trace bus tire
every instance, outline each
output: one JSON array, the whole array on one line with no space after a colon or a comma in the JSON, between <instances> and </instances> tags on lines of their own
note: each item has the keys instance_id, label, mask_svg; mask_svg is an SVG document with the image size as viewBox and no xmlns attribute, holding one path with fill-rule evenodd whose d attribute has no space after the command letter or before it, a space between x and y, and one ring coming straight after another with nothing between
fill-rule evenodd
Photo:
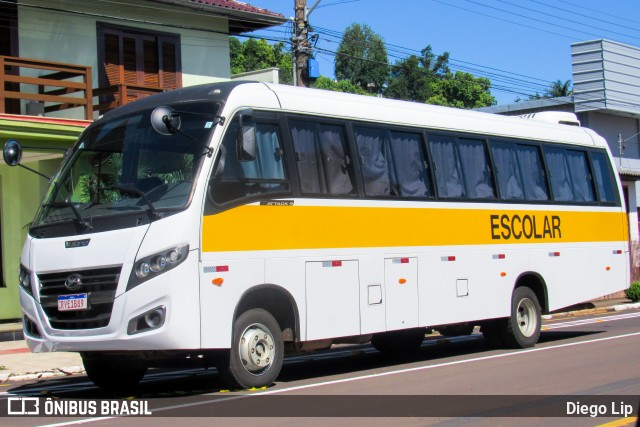
<instances>
[{"instance_id":1,"label":"bus tire","mask_svg":"<svg viewBox=\"0 0 640 427\"><path fill-rule=\"evenodd\" d=\"M246 389L256 387L265 387L271 385L279 374L283 363L284 347L280 326L273 316L264 309L251 309L240 315L234 323L231 348L218 368L223 380L231 387Z\"/></svg>"},{"instance_id":2,"label":"bus tire","mask_svg":"<svg viewBox=\"0 0 640 427\"><path fill-rule=\"evenodd\" d=\"M90 353L81 353L82 358L86 374L91 381L97 386L106 391L117 393L128 392L134 390L147 372L148 367L140 360L118 355L111 356L97 355Z\"/></svg>"},{"instance_id":3,"label":"bus tire","mask_svg":"<svg viewBox=\"0 0 640 427\"><path fill-rule=\"evenodd\" d=\"M502 329L502 338L506 347L511 348L524 348L533 347L538 341L541 329L541 306L535 293L528 287L522 286L515 289L513 293L511 307L511 316L507 318Z\"/></svg>"},{"instance_id":4,"label":"bus tire","mask_svg":"<svg viewBox=\"0 0 640 427\"><path fill-rule=\"evenodd\" d=\"M377 350L382 353L398 355L414 352L421 346L425 336L425 328L417 328L415 329L410 329L386 332L382 333L374 334L371 340L371 345Z\"/></svg>"}]
</instances>

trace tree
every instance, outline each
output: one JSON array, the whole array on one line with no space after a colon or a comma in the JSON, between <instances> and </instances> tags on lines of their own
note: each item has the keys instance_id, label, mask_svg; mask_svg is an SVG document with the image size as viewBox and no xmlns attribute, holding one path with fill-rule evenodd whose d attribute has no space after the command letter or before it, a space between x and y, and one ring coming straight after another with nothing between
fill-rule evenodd
<instances>
[{"instance_id":1,"label":"tree","mask_svg":"<svg viewBox=\"0 0 640 427\"><path fill-rule=\"evenodd\" d=\"M338 80L349 80L365 91L376 95L381 91L389 73L387 52L381 37L366 25L353 24L346 29L338 49L335 64L335 75Z\"/></svg>"},{"instance_id":2,"label":"tree","mask_svg":"<svg viewBox=\"0 0 640 427\"><path fill-rule=\"evenodd\" d=\"M413 55L396 63L390 74L387 87L384 93L385 97L467 109L495 105L496 100L490 93L490 80L485 78L476 78L472 74L463 72L451 72L448 65L449 53L445 52L440 55L435 55L429 45L421 51L421 57Z\"/></svg>"},{"instance_id":3,"label":"tree","mask_svg":"<svg viewBox=\"0 0 640 427\"><path fill-rule=\"evenodd\" d=\"M547 97L562 97L572 95L573 91L571 87L571 80L568 80L563 83L562 81L558 79L553 83L546 93Z\"/></svg>"},{"instance_id":4,"label":"tree","mask_svg":"<svg viewBox=\"0 0 640 427\"><path fill-rule=\"evenodd\" d=\"M330 78L323 76L319 77L312 85L313 88L320 89L329 90L339 92L358 94L367 95L372 95L364 90L359 86L355 85L349 80L331 80Z\"/></svg>"},{"instance_id":5,"label":"tree","mask_svg":"<svg viewBox=\"0 0 640 427\"><path fill-rule=\"evenodd\" d=\"M229 41L230 51L231 73L235 74L275 67L279 68L280 83L287 84L292 84L293 80L293 70L291 53L286 50L283 42L270 45L263 39L248 39L242 43L236 37L230 37Z\"/></svg>"},{"instance_id":6,"label":"tree","mask_svg":"<svg viewBox=\"0 0 640 427\"><path fill-rule=\"evenodd\" d=\"M554 82L546 89L544 94L541 95L538 93L529 96L529 100L534 100L548 98L562 97L572 95L573 91L571 84L571 79L563 82L559 79ZM522 100L518 97L515 102L519 102Z\"/></svg>"},{"instance_id":7,"label":"tree","mask_svg":"<svg viewBox=\"0 0 640 427\"><path fill-rule=\"evenodd\" d=\"M428 98L427 103L431 104L448 106L467 109L477 108L494 105L496 104L496 100L490 93L490 80L486 78L477 78L469 73L457 71L455 74L449 73L439 79L434 80L431 85L432 95Z\"/></svg>"},{"instance_id":8,"label":"tree","mask_svg":"<svg viewBox=\"0 0 640 427\"><path fill-rule=\"evenodd\" d=\"M428 46L421 51L421 56L412 55L405 59L398 61L392 68L388 81L388 85L384 92L384 96L389 98L413 101L425 103L433 95L433 82L443 75L449 72L448 63L449 54L446 52L441 55L436 56L432 51L431 46Z\"/></svg>"}]
</instances>

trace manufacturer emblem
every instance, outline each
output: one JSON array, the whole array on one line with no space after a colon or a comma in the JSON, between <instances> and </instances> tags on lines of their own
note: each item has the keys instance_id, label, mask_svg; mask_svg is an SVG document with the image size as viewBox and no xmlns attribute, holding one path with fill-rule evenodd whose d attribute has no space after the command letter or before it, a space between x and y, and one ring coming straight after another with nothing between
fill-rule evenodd
<instances>
[{"instance_id":1,"label":"manufacturer emblem","mask_svg":"<svg viewBox=\"0 0 640 427\"><path fill-rule=\"evenodd\" d=\"M67 278L65 282L65 287L70 290L73 291L79 289L82 285L82 279L80 275L78 274L72 274L67 277Z\"/></svg>"},{"instance_id":2,"label":"manufacturer emblem","mask_svg":"<svg viewBox=\"0 0 640 427\"><path fill-rule=\"evenodd\" d=\"M65 248L72 248L85 247L89 245L90 239L81 239L83 240L65 241Z\"/></svg>"}]
</instances>

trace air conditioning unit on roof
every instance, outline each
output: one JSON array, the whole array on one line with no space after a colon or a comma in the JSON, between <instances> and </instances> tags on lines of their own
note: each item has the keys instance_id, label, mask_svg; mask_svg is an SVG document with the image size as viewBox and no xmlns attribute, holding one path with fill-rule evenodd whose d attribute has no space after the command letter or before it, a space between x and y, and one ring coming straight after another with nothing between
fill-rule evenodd
<instances>
[{"instance_id":1,"label":"air conditioning unit on roof","mask_svg":"<svg viewBox=\"0 0 640 427\"><path fill-rule=\"evenodd\" d=\"M535 120L550 123L561 124L575 126L580 126L580 122L575 114L570 112L552 111L546 111L542 112L520 115L521 118Z\"/></svg>"}]
</instances>

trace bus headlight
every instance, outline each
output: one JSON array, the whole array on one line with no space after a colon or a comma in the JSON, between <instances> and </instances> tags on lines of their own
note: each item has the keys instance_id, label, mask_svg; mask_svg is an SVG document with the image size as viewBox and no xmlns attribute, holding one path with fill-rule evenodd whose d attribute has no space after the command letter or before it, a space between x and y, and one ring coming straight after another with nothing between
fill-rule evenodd
<instances>
[{"instance_id":1,"label":"bus headlight","mask_svg":"<svg viewBox=\"0 0 640 427\"><path fill-rule=\"evenodd\" d=\"M30 295L32 295L31 278L31 272L25 267L21 264L20 264L18 272L19 276L19 283L22 288Z\"/></svg>"},{"instance_id":2,"label":"bus headlight","mask_svg":"<svg viewBox=\"0 0 640 427\"><path fill-rule=\"evenodd\" d=\"M189 251L189 245L182 245L159 252L137 260L132 271L128 284L127 291L146 281L174 268L185 260Z\"/></svg>"}]
</instances>

